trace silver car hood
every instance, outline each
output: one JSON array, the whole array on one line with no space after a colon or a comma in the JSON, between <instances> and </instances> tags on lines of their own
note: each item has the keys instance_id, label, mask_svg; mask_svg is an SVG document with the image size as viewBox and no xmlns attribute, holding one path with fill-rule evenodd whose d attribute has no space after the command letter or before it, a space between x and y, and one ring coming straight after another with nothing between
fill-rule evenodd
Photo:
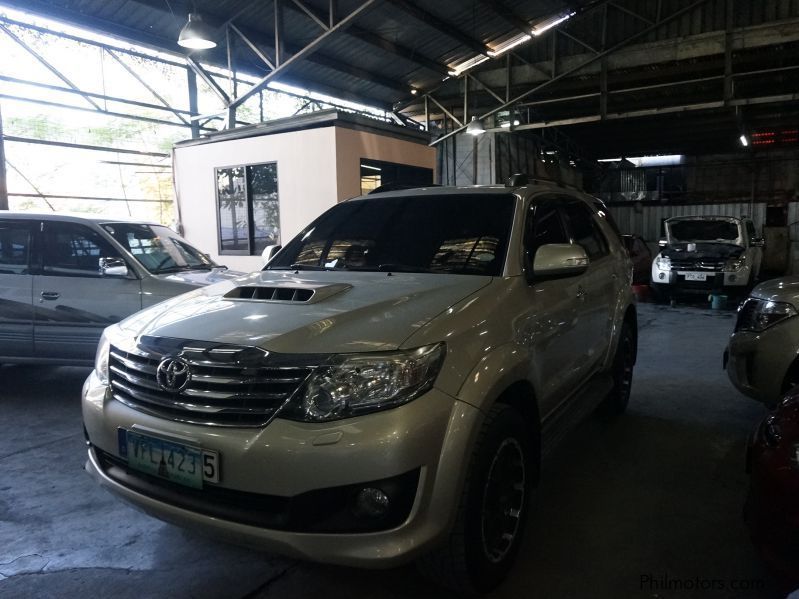
<instances>
[{"instance_id":1,"label":"silver car hood","mask_svg":"<svg viewBox=\"0 0 799 599\"><path fill-rule=\"evenodd\" d=\"M396 349L411 335L448 308L490 283L492 277L438 274L327 271L321 272L261 271L238 279L199 289L158 304L123 321L120 326L126 334L158 336L254 346L281 353L319 353L360 352ZM312 293L311 299L247 299L255 287L263 298L276 297L291 298L295 291L304 297Z\"/></svg>"},{"instance_id":2,"label":"silver car hood","mask_svg":"<svg viewBox=\"0 0 799 599\"><path fill-rule=\"evenodd\" d=\"M188 270L171 273L153 274L153 277L160 280L185 284L195 286L204 286L236 278L244 275L245 273L224 268L215 268L211 270Z\"/></svg>"},{"instance_id":3,"label":"silver car hood","mask_svg":"<svg viewBox=\"0 0 799 599\"><path fill-rule=\"evenodd\" d=\"M751 296L768 301L783 302L787 302L792 304L799 309L799 276L790 276L771 280L761 283L752 291Z\"/></svg>"}]
</instances>

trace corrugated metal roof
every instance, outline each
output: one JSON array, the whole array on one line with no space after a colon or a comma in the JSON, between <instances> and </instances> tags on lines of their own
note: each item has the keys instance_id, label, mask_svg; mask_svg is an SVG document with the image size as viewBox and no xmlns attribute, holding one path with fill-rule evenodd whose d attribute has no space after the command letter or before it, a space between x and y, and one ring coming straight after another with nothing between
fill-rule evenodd
<instances>
[{"instance_id":1,"label":"corrugated metal roof","mask_svg":"<svg viewBox=\"0 0 799 599\"><path fill-rule=\"evenodd\" d=\"M423 104L410 95L411 87L434 92L436 99L458 117L464 115L463 82L456 77L444 82L448 70L514 36L540 18L573 10L579 13L552 33L514 48L511 99L569 69L602 51L635 37L635 44L674 44L674 58L652 59L642 50L634 61L622 51L609 57L607 112L619 114L723 99L724 39L728 18L728 0L709 0L695 5L693 0L516 0L381 0L359 15L349 27L329 37L316 51L298 61L277 80L387 109L399 105L412 117L424 113ZM720 139L737 139L738 124L730 104L667 116L635 115L633 120L579 120L599 113L600 66L599 61L524 100L530 101L583 96L558 102L524 106L529 124L559 122L584 146L608 145L613 151L629 146L705 149ZM66 21L171 52L185 53L175 42L192 4L210 24L221 25L230 20L270 56L274 56L275 0L0 0L4 4ZM732 30L784 22L799 27L799 0L735 1ZM734 72L794 65L799 46L799 36L782 41L777 34L765 47L751 48L748 41L733 53ZM323 29L292 0L278 0L283 8L285 59L323 33ZM737 97L783 94L789 96L799 91L799 71L735 78ZM751 129L779 122L799 123L798 102L789 98L740 108ZM505 94L504 58L482 64L471 72L498 94ZM235 42L234 57L238 70L259 76L268 72L244 43ZM496 108L497 98L473 84L469 100L470 115ZM695 85L617 93L619 89L648 86L691 77L711 79ZM690 56L679 45L686 37L701 41L713 34L712 52ZM203 62L227 66L223 29L219 30L220 47L197 55ZM327 24L329 0L296 0ZM362 4L363 0L337 0L340 19ZM694 8L656 28L650 25L689 6Z\"/></svg>"}]
</instances>

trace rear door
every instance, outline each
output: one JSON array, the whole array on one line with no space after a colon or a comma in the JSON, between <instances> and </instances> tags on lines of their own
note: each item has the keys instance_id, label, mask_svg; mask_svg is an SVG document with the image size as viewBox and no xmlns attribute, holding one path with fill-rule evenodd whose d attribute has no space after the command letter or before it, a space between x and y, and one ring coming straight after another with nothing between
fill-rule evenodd
<instances>
[{"instance_id":1,"label":"rear door","mask_svg":"<svg viewBox=\"0 0 799 599\"><path fill-rule=\"evenodd\" d=\"M34 350L37 357L67 360L91 360L94 356L98 340L104 328L141 309L141 284L129 268L129 276L108 276L102 274L99 264L101 259L125 260L121 253L106 239L96 231L80 223L45 221L42 234L42 274L36 277L33 286L34 318Z\"/></svg>"},{"instance_id":2,"label":"rear door","mask_svg":"<svg viewBox=\"0 0 799 599\"><path fill-rule=\"evenodd\" d=\"M33 277L32 272L32 252L34 239L39 222L16 219L0 219L0 357L18 357L27 358L33 356L33 317L32 294Z\"/></svg>"}]
</instances>

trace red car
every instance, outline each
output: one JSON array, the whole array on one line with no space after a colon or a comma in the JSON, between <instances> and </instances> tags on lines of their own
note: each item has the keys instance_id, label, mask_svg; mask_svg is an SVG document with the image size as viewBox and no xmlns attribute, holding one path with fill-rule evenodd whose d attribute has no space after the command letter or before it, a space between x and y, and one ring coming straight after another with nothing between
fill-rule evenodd
<instances>
[{"instance_id":1,"label":"red car","mask_svg":"<svg viewBox=\"0 0 799 599\"><path fill-rule=\"evenodd\" d=\"M796 387L759 425L751 436L747 452L747 471L750 476L750 489L744 513L749 527L752 540L771 569L791 589L799 587L799 387Z\"/></svg>"}]
</instances>

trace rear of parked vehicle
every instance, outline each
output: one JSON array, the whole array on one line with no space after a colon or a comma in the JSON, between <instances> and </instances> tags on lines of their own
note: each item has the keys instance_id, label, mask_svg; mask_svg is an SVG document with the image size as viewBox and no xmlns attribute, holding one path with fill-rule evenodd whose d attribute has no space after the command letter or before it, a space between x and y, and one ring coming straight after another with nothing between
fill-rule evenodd
<instances>
[{"instance_id":1,"label":"rear of parked vehicle","mask_svg":"<svg viewBox=\"0 0 799 599\"><path fill-rule=\"evenodd\" d=\"M627 406L636 351L636 316L630 295L630 260L603 208L581 194L548 184L515 188L432 189L383 193L338 204L313 222L272 259L264 271L174 298L107 329L97 354L96 367L84 386L83 412L89 450L87 469L104 487L160 518L233 540L290 555L349 566L389 567L417 559L422 570L440 583L460 591L480 592L495 587L509 571L518 550L542 456L565 430L601 403L606 412L619 413Z\"/></svg>"}]
</instances>

